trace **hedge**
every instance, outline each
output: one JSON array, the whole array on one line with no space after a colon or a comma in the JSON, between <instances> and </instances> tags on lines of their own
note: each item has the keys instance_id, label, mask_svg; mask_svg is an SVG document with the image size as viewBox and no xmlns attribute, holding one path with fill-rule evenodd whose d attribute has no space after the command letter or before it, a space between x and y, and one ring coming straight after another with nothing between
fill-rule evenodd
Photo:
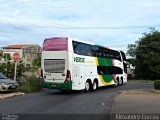
<instances>
[{"instance_id":1,"label":"hedge","mask_svg":"<svg viewBox=\"0 0 160 120\"><path fill-rule=\"evenodd\" d=\"M154 87L156 90L160 90L160 80L155 80L154 83Z\"/></svg>"}]
</instances>

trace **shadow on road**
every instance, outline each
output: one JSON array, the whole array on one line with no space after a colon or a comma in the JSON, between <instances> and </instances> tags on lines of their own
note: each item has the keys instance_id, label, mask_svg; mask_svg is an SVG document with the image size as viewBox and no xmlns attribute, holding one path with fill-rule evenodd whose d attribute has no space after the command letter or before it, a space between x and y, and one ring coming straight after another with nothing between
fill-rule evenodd
<instances>
[{"instance_id":1,"label":"shadow on road","mask_svg":"<svg viewBox=\"0 0 160 120\"><path fill-rule=\"evenodd\" d=\"M84 90L77 90L79 91L73 90L49 90L48 94L53 95L72 95L85 94L92 94L98 92L100 92L108 90L113 90L114 88L114 90L119 87L109 86L103 86L105 87L100 87L95 91L92 92L92 91L85 93Z\"/></svg>"},{"instance_id":2,"label":"shadow on road","mask_svg":"<svg viewBox=\"0 0 160 120\"><path fill-rule=\"evenodd\" d=\"M96 91L92 92L85 93L83 90L76 91L75 89L75 91L71 90L73 91L69 90L71 91L65 90L60 90L48 89L44 89L45 93L49 94L50 95L63 95L61 96L66 95L74 95L87 94L91 94L104 93L102 92L106 93L110 93L114 92L114 93L122 90L126 90L139 89L153 89L153 84L139 83L127 83L129 84L125 84L121 86L115 87L112 85L109 86L99 87Z\"/></svg>"},{"instance_id":3,"label":"shadow on road","mask_svg":"<svg viewBox=\"0 0 160 120\"><path fill-rule=\"evenodd\" d=\"M64 91L58 90L56 91L51 92L48 94L52 95L56 95L54 94L59 95L71 95L80 94L84 92L82 91L71 91L65 90L67 91L62 90Z\"/></svg>"}]
</instances>

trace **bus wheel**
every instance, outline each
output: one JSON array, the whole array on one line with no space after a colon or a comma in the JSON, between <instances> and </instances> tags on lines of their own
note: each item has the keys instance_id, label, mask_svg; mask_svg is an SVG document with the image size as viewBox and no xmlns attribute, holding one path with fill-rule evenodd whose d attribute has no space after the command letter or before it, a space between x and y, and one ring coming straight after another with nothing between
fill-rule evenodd
<instances>
[{"instance_id":1,"label":"bus wheel","mask_svg":"<svg viewBox=\"0 0 160 120\"><path fill-rule=\"evenodd\" d=\"M84 92L89 92L91 87L89 80L88 82L87 80L85 84L85 88Z\"/></svg>"},{"instance_id":2,"label":"bus wheel","mask_svg":"<svg viewBox=\"0 0 160 120\"><path fill-rule=\"evenodd\" d=\"M97 89L97 85L98 86L96 81L94 81L92 85L92 91L95 91Z\"/></svg>"},{"instance_id":3,"label":"bus wheel","mask_svg":"<svg viewBox=\"0 0 160 120\"><path fill-rule=\"evenodd\" d=\"M119 86L122 85L122 79L119 79Z\"/></svg>"},{"instance_id":4,"label":"bus wheel","mask_svg":"<svg viewBox=\"0 0 160 120\"><path fill-rule=\"evenodd\" d=\"M123 85L123 77L120 78L120 83L118 84Z\"/></svg>"},{"instance_id":5,"label":"bus wheel","mask_svg":"<svg viewBox=\"0 0 160 120\"><path fill-rule=\"evenodd\" d=\"M119 84L119 80L118 77L115 81L114 79L115 83L114 87L117 87Z\"/></svg>"}]
</instances>

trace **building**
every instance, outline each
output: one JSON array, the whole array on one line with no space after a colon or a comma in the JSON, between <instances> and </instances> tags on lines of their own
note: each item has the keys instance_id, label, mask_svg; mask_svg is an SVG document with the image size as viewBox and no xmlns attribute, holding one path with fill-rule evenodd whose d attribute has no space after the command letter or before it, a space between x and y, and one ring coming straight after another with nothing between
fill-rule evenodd
<instances>
[{"instance_id":1,"label":"building","mask_svg":"<svg viewBox=\"0 0 160 120\"><path fill-rule=\"evenodd\" d=\"M39 45L27 44L18 44L14 45L9 45L5 47L3 47L3 55L5 56L4 61L13 60L13 54L17 52L18 54L19 52L20 58L21 59L27 64L31 64L33 60L37 57L37 55L41 53L41 47Z\"/></svg>"}]
</instances>

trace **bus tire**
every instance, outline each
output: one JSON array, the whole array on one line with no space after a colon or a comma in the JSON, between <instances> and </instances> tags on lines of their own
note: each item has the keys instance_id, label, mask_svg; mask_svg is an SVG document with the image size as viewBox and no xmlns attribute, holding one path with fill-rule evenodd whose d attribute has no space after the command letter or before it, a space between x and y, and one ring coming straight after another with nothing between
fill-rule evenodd
<instances>
[{"instance_id":1,"label":"bus tire","mask_svg":"<svg viewBox=\"0 0 160 120\"><path fill-rule=\"evenodd\" d=\"M119 80L119 85L123 85L123 79L122 76Z\"/></svg>"},{"instance_id":2,"label":"bus tire","mask_svg":"<svg viewBox=\"0 0 160 120\"><path fill-rule=\"evenodd\" d=\"M119 85L119 79L118 77L115 81L114 79L115 83L114 87L120 86Z\"/></svg>"},{"instance_id":3,"label":"bus tire","mask_svg":"<svg viewBox=\"0 0 160 120\"><path fill-rule=\"evenodd\" d=\"M95 91L97 89L98 85L97 81L94 81L92 85L92 89L90 90Z\"/></svg>"},{"instance_id":4,"label":"bus tire","mask_svg":"<svg viewBox=\"0 0 160 120\"><path fill-rule=\"evenodd\" d=\"M90 91L91 89L91 84L88 79L85 84L85 87L84 92L86 93Z\"/></svg>"}]
</instances>

